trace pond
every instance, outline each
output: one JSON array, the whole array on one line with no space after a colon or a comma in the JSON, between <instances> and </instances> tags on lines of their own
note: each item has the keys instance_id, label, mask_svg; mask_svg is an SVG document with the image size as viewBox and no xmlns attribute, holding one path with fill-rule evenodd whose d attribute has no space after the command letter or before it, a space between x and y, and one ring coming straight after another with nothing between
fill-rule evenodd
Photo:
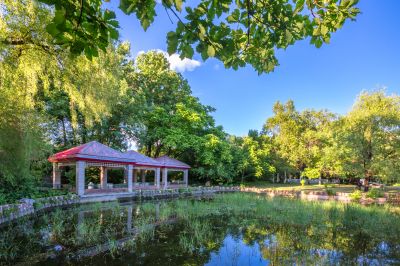
<instances>
[{"instance_id":1,"label":"pond","mask_svg":"<svg viewBox=\"0 0 400 266\"><path fill-rule=\"evenodd\" d=\"M0 264L58 265L62 264L79 265L290 265L364 265L400 265L400 212L398 207L384 206L365 206L332 202L307 202L282 198L269 198L252 194L238 193L217 194L211 198L181 199L146 202L118 202L89 204L51 211L35 217L26 217L0 229Z\"/></svg>"}]
</instances>

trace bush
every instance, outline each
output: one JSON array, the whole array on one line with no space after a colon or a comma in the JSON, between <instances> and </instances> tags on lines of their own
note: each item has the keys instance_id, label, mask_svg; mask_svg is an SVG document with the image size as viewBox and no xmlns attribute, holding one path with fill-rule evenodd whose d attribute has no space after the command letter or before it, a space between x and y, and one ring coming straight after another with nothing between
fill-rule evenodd
<instances>
[{"instance_id":1,"label":"bush","mask_svg":"<svg viewBox=\"0 0 400 266\"><path fill-rule=\"evenodd\" d=\"M11 187L8 189L0 189L0 205L12 203L17 203L20 199L25 198L31 198L35 199L40 198L56 196L65 195L69 193L68 190L59 189L55 190L51 188L41 188L37 186L33 185L22 185L18 187Z\"/></svg>"},{"instance_id":2,"label":"bush","mask_svg":"<svg viewBox=\"0 0 400 266\"><path fill-rule=\"evenodd\" d=\"M381 189L373 188L369 190L366 195L368 198L377 199L375 198L380 198L384 197L384 193Z\"/></svg>"},{"instance_id":3,"label":"bush","mask_svg":"<svg viewBox=\"0 0 400 266\"><path fill-rule=\"evenodd\" d=\"M360 201L360 200L362 197L362 192L359 190L355 190L348 196L350 197L352 201Z\"/></svg>"},{"instance_id":4,"label":"bush","mask_svg":"<svg viewBox=\"0 0 400 266\"><path fill-rule=\"evenodd\" d=\"M302 187L303 186L304 186L306 182L305 179L301 179L300 183Z\"/></svg>"},{"instance_id":5,"label":"bush","mask_svg":"<svg viewBox=\"0 0 400 266\"><path fill-rule=\"evenodd\" d=\"M331 188L327 188L325 189L328 196L335 196L336 194L336 192Z\"/></svg>"}]
</instances>

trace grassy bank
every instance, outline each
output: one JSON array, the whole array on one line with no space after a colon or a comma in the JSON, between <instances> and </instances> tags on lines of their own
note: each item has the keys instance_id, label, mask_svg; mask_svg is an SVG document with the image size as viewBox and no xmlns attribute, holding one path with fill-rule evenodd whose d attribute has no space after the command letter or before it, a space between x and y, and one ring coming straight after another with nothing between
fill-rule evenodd
<instances>
[{"instance_id":1,"label":"grassy bank","mask_svg":"<svg viewBox=\"0 0 400 266\"><path fill-rule=\"evenodd\" d=\"M300 184L291 184L275 183L271 183L263 181L256 181L252 182L247 182L243 184L246 187L250 187L265 188L273 190L293 190L297 191L316 192L322 192L326 189L325 185L312 184L310 185L306 184L303 186ZM346 184L328 184L327 187L332 188L336 192L351 193L356 189L356 185ZM383 192L394 193L400 193L400 186L387 186L383 188Z\"/></svg>"}]
</instances>

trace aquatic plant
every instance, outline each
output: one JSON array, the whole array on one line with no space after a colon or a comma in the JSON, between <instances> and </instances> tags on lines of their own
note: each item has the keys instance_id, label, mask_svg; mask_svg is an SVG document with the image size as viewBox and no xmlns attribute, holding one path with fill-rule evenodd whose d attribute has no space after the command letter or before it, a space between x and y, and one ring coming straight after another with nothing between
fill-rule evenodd
<instances>
[{"instance_id":1,"label":"aquatic plant","mask_svg":"<svg viewBox=\"0 0 400 266\"><path fill-rule=\"evenodd\" d=\"M349 196L352 201L359 202L361 199L363 195L361 191L357 189L355 190L351 193L350 192Z\"/></svg>"},{"instance_id":2,"label":"aquatic plant","mask_svg":"<svg viewBox=\"0 0 400 266\"><path fill-rule=\"evenodd\" d=\"M334 189L330 188L326 188L325 190L328 196L335 196L336 195L336 191Z\"/></svg>"},{"instance_id":3,"label":"aquatic plant","mask_svg":"<svg viewBox=\"0 0 400 266\"><path fill-rule=\"evenodd\" d=\"M261 255L275 264L331 264L329 255L322 255L321 250L338 251L344 259L334 264L353 264L359 254L378 254L383 258L393 258L400 255L396 248L400 242L400 208L388 205L380 206L364 206L357 204L346 204L335 202L309 202L277 197L272 199L262 194L238 193L217 194L211 198L166 200L156 202L87 204L66 209L60 209L22 220L20 224L10 225L7 230L0 230L0 260L9 262L28 261L34 258L38 261L44 260L49 248L62 247L61 253L69 255L64 258L59 258L70 264L75 264L71 260L87 257L107 256L111 261L127 254L144 263L146 256L163 256L169 260L154 261L155 264L167 261L178 264L207 262L210 253L217 252L224 244L224 239L228 236L235 241L242 241L243 245L257 247ZM241 251L233 247L231 256L233 261ZM383 242L390 252L377 251Z\"/></svg>"},{"instance_id":4,"label":"aquatic plant","mask_svg":"<svg viewBox=\"0 0 400 266\"><path fill-rule=\"evenodd\" d=\"M384 197L384 192L380 189L376 188L372 188L366 193L366 197L369 198L375 199Z\"/></svg>"}]
</instances>

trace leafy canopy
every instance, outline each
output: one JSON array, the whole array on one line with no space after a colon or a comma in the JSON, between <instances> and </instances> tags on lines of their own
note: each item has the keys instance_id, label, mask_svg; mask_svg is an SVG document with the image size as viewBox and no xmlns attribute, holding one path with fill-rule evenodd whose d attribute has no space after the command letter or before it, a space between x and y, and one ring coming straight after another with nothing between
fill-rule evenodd
<instances>
[{"instance_id":1,"label":"leafy canopy","mask_svg":"<svg viewBox=\"0 0 400 266\"><path fill-rule=\"evenodd\" d=\"M174 18L177 23L176 29L167 34L168 53L180 53L182 58L192 58L195 51L205 60L210 57L215 57L224 63L225 67L235 69L250 64L259 74L271 72L279 64L275 55L276 49L285 49L297 41L309 38L312 45L319 47L324 43L329 43L332 33L341 28L347 19L354 20L359 12L357 5L358 0L225 0L218 1L210 0L202 0L195 3L182 0L162 0L162 5L170 18ZM102 9L103 0L62 0L38 0L54 8L54 16L52 20L46 27L47 31L53 38L53 42L61 48L69 48L72 54L80 54L84 52L88 58L98 55L98 49L105 50L111 41L119 39L118 29L119 25L114 12L107 9ZM140 1L136 0L120 0L119 8L126 14L134 14L145 30L151 25L157 15L156 10L157 1L153 0ZM8 36L7 40L11 42L14 36Z\"/></svg>"}]
</instances>

